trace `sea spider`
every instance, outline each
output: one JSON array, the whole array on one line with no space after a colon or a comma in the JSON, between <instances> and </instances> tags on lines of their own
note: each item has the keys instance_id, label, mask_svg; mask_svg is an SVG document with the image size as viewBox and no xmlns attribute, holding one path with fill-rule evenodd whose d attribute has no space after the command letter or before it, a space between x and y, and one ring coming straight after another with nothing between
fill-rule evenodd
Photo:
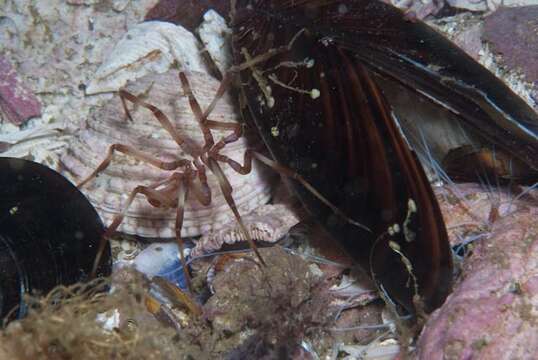
<instances>
[{"instance_id":1,"label":"sea spider","mask_svg":"<svg viewBox=\"0 0 538 360\"><path fill-rule=\"evenodd\" d=\"M302 184L337 213L341 212L298 175L251 148L244 151L243 164L221 153L226 145L236 141L242 136L244 128L243 124L210 120L209 115L230 84L225 81L222 82L212 102L204 112L194 95L186 73L179 71L179 78L185 95L188 99L191 110L203 135L203 145L197 144L176 128L165 113L155 106L143 100L141 96L137 96L125 90L120 90L119 94L126 117L132 122L134 122L126 102L148 109L166 132L188 157L165 161L141 151L132 145L116 143L109 146L106 156L90 174L78 183L79 188L84 186L110 165L115 151L162 170L173 172L169 177L146 185L138 185L129 194L121 210L113 219L103 236L94 266L99 263L101 253L109 237L118 229L135 198L139 194L144 195L149 203L154 207L176 209L174 232L176 240L180 248L181 260L184 265L184 248L181 232L183 224L185 204L188 197L193 196L196 201L205 206L212 203L212 191L207 181L206 168L216 177L221 192L233 214L243 235L262 263L264 262L257 250L256 246L243 222L237 206L232 196L233 188L221 167L222 162L228 165L236 172L243 175L250 173L252 169L252 160L256 159L272 168L282 175L295 179ZM211 130L229 131L230 133L216 142ZM253 66L251 63L244 66Z\"/></svg>"},{"instance_id":2,"label":"sea spider","mask_svg":"<svg viewBox=\"0 0 538 360\"><path fill-rule=\"evenodd\" d=\"M94 268L100 262L100 255L108 237L114 233L123 220L128 209L138 194L144 195L149 203L155 207L176 208L175 234L180 250L182 262L185 263L181 233L185 203L189 195L193 196L200 204L207 206L211 203L212 193L207 181L206 167L216 176L221 191L239 225L241 231L263 264L262 260L242 220L232 194L233 189L219 163L226 163L240 174L247 174L251 171L254 152L249 151L245 152L243 165L222 154L221 150L228 144L235 141L241 137L243 132L243 126L237 123L213 121L203 112L191 89L189 82L185 73L180 71L179 76L185 94L188 98L191 109L197 120L205 141L201 147L194 142L187 139L186 135L177 130L167 116L160 109L125 90L120 90L119 94L127 119L134 121L127 106L127 101L148 109L180 148L190 158L180 158L170 161L164 161L137 149L133 146L117 143L110 145L104 160L96 167L94 171L76 185L81 188L93 179L111 164L114 153L118 152L131 157L160 169L174 172L164 180L145 185L136 186L130 193L121 212L116 215L103 236L98 255L95 261ZM216 129L232 132L218 141L215 140L211 131Z\"/></svg>"}]
</instances>

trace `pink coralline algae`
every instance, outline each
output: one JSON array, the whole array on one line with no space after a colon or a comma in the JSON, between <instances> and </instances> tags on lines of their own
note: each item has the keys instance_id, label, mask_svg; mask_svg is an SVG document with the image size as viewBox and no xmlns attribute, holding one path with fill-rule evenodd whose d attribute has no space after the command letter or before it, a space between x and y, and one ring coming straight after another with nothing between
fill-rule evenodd
<instances>
[{"instance_id":1,"label":"pink coralline algae","mask_svg":"<svg viewBox=\"0 0 538 360\"><path fill-rule=\"evenodd\" d=\"M446 359L536 359L538 355L538 228L536 221L538 210L535 198L529 198L528 201L509 202L509 211L500 211L504 214L491 225L489 235L476 242L471 254L464 263L459 281L444 305L429 318L418 343L418 359L439 360ZM476 212L474 207L470 205L471 211Z\"/></svg>"},{"instance_id":2,"label":"pink coralline algae","mask_svg":"<svg viewBox=\"0 0 538 360\"><path fill-rule=\"evenodd\" d=\"M10 61L5 58L0 56L0 110L7 120L19 126L31 118L41 116L41 104L39 100L33 93L33 92L24 85L19 75Z\"/></svg>"},{"instance_id":3,"label":"pink coralline algae","mask_svg":"<svg viewBox=\"0 0 538 360\"><path fill-rule=\"evenodd\" d=\"M491 43L494 51L501 54L505 63L512 68L519 68L526 76L529 81L538 83L538 59L536 55L538 54L538 6L527 6L515 8L502 8L486 18L485 23L484 39Z\"/></svg>"}]
</instances>

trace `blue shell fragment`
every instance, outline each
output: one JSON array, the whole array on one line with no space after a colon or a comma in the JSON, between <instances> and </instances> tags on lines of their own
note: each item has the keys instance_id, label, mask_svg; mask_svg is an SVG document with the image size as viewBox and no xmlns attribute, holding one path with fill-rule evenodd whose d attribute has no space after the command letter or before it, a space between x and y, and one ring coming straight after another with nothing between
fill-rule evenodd
<instances>
[{"instance_id":1,"label":"blue shell fragment","mask_svg":"<svg viewBox=\"0 0 538 360\"><path fill-rule=\"evenodd\" d=\"M153 243L140 252L134 260L133 265L137 270L145 274L150 280L155 276L161 277L173 284L184 290L188 289L182 265L180 258L179 249L177 244L168 242L169 243ZM190 253L190 249L186 249L185 253L186 257Z\"/></svg>"}]
</instances>

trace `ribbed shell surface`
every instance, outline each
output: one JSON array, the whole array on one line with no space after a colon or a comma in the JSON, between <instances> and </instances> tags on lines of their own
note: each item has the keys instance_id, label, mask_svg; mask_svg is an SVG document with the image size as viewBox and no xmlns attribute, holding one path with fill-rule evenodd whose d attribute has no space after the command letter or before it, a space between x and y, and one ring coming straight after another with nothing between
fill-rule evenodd
<instances>
[{"instance_id":1,"label":"ribbed shell surface","mask_svg":"<svg viewBox=\"0 0 538 360\"><path fill-rule=\"evenodd\" d=\"M115 97L103 107L92 111L85 125L73 139L67 151L61 158L62 172L74 181L79 181L92 172L105 157L109 146L115 143L128 145L162 160L170 160L182 158L193 160L190 156L182 151L149 110L141 106L128 104L134 122L128 121L124 113L119 96ZM115 153L111 164L97 177L82 188L107 225L111 223L113 217L121 211L130 192L138 185L147 185L170 176L174 171L165 171L120 153ZM146 76L127 86L127 90L163 111L179 132L198 145L203 146L203 134L180 84L177 71L170 71L164 74ZM216 177L206 168L213 201L205 207L193 196L189 197L186 203L182 236L194 236L218 229L224 224L235 219L221 192ZM117 231L149 238L165 238L174 237L175 209L156 208L149 204L144 196L138 194ZM268 201L271 195L272 171L255 162L249 175L240 175L224 162L220 164L233 188L233 197L241 214L246 214ZM218 81L203 73L191 72L186 74L193 92L201 106L204 110L213 98L219 85ZM231 98L228 94L220 100L208 119L225 122L238 122L238 116ZM253 145L246 135L237 141L229 144L220 152L242 163L245 150ZM231 131L212 130L215 143Z\"/></svg>"}]
</instances>

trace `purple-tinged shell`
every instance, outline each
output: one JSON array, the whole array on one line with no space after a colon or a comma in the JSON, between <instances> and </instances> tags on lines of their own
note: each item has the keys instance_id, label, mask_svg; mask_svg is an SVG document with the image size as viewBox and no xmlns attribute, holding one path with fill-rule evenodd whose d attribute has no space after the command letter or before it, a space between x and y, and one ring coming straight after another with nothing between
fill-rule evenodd
<instances>
[{"instance_id":1,"label":"purple-tinged shell","mask_svg":"<svg viewBox=\"0 0 538 360\"><path fill-rule=\"evenodd\" d=\"M493 14L485 19L484 39L490 42L494 51L501 54L506 64L512 68L519 68L526 76L529 81L538 83L538 6L525 6L527 7L507 8L501 8Z\"/></svg>"},{"instance_id":2,"label":"purple-tinged shell","mask_svg":"<svg viewBox=\"0 0 538 360\"><path fill-rule=\"evenodd\" d=\"M0 111L5 115L6 119L15 124L20 125L30 119L41 115L41 103L31 90L24 85L19 75L11 62L4 57L0 56Z\"/></svg>"}]
</instances>

